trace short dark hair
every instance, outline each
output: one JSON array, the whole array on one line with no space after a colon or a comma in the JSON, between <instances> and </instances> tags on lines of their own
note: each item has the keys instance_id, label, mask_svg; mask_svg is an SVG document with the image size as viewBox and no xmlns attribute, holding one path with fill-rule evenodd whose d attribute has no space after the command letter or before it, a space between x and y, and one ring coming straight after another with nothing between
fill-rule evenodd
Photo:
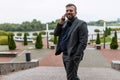
<instances>
[{"instance_id":1,"label":"short dark hair","mask_svg":"<svg viewBox=\"0 0 120 80\"><path fill-rule=\"evenodd\" d=\"M75 11L77 11L77 8L74 4L70 3L71 4L67 4L66 7L74 6L75 7Z\"/></svg>"}]
</instances>

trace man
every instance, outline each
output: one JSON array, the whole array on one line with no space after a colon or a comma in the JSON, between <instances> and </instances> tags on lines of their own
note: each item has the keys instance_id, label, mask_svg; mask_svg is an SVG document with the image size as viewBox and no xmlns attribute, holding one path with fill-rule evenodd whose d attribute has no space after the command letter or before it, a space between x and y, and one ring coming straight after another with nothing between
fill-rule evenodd
<instances>
[{"instance_id":1,"label":"man","mask_svg":"<svg viewBox=\"0 0 120 80\"><path fill-rule=\"evenodd\" d=\"M67 5L66 6L66 11L65 15L62 16L59 23L58 23L56 28L54 32L54 36L58 36L59 38L56 51L55 55L57 55L61 54L62 51L63 53L63 61L67 75L67 80L80 80L77 75L77 71L78 71L79 64L83 57L85 48L86 48L88 37L88 31L86 22L83 21L78 19L76 16L77 12L77 9L75 5L73 4L69 4ZM66 20L65 21L65 16L68 19Z\"/></svg>"}]
</instances>

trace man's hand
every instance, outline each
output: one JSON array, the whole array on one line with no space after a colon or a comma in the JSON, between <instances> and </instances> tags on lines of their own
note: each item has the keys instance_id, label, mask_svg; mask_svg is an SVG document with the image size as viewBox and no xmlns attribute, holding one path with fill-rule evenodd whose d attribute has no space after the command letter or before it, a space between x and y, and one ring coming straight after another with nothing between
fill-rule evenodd
<instances>
[{"instance_id":1,"label":"man's hand","mask_svg":"<svg viewBox=\"0 0 120 80\"><path fill-rule=\"evenodd\" d=\"M63 15L60 20L59 24L64 24L65 20L65 15Z\"/></svg>"}]
</instances>

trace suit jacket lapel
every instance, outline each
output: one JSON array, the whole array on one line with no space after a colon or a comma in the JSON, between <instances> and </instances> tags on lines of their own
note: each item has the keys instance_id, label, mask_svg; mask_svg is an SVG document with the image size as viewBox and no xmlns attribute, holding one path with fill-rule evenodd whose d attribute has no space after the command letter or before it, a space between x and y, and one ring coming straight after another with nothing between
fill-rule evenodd
<instances>
[{"instance_id":1,"label":"suit jacket lapel","mask_svg":"<svg viewBox=\"0 0 120 80\"><path fill-rule=\"evenodd\" d=\"M63 29L66 27L67 23L67 21L66 21L62 28Z\"/></svg>"},{"instance_id":2,"label":"suit jacket lapel","mask_svg":"<svg viewBox=\"0 0 120 80\"><path fill-rule=\"evenodd\" d=\"M71 33L75 28L78 22L78 19L74 19L76 20L73 22L69 32L68 33L68 37L69 37Z\"/></svg>"}]
</instances>

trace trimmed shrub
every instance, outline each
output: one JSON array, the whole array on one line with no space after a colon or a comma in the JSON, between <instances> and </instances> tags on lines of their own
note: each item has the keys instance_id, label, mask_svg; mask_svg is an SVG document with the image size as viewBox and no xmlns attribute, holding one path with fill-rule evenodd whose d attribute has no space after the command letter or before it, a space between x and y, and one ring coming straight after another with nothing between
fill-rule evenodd
<instances>
[{"instance_id":1,"label":"trimmed shrub","mask_svg":"<svg viewBox=\"0 0 120 80\"><path fill-rule=\"evenodd\" d=\"M115 30L114 37L113 36L112 41L110 45L110 48L113 49L117 49L119 45L118 46L117 37L117 32Z\"/></svg>"},{"instance_id":2,"label":"trimmed shrub","mask_svg":"<svg viewBox=\"0 0 120 80\"><path fill-rule=\"evenodd\" d=\"M27 38L27 33L24 33L24 45L28 45Z\"/></svg>"},{"instance_id":3,"label":"trimmed shrub","mask_svg":"<svg viewBox=\"0 0 120 80\"><path fill-rule=\"evenodd\" d=\"M57 44L58 40L58 37L56 36L52 37L51 37L49 41L54 42L52 43Z\"/></svg>"},{"instance_id":4,"label":"trimmed shrub","mask_svg":"<svg viewBox=\"0 0 120 80\"><path fill-rule=\"evenodd\" d=\"M36 32L35 32L31 35L36 36L39 34Z\"/></svg>"},{"instance_id":5,"label":"trimmed shrub","mask_svg":"<svg viewBox=\"0 0 120 80\"><path fill-rule=\"evenodd\" d=\"M41 35L46 35L46 33L47 32L43 31L39 33L41 33Z\"/></svg>"},{"instance_id":6,"label":"trimmed shrub","mask_svg":"<svg viewBox=\"0 0 120 80\"><path fill-rule=\"evenodd\" d=\"M0 30L0 36L7 36L8 35L7 32Z\"/></svg>"},{"instance_id":7,"label":"trimmed shrub","mask_svg":"<svg viewBox=\"0 0 120 80\"><path fill-rule=\"evenodd\" d=\"M8 40L7 36L0 36L0 45L8 45Z\"/></svg>"},{"instance_id":8,"label":"trimmed shrub","mask_svg":"<svg viewBox=\"0 0 120 80\"><path fill-rule=\"evenodd\" d=\"M50 35L54 35L54 32L50 32Z\"/></svg>"},{"instance_id":9,"label":"trimmed shrub","mask_svg":"<svg viewBox=\"0 0 120 80\"><path fill-rule=\"evenodd\" d=\"M8 35L8 46L9 50L15 50L16 49L16 45L14 39L13 40L13 35Z\"/></svg>"},{"instance_id":10,"label":"trimmed shrub","mask_svg":"<svg viewBox=\"0 0 120 80\"><path fill-rule=\"evenodd\" d=\"M58 41L57 36L54 36L54 44L57 44Z\"/></svg>"},{"instance_id":11,"label":"trimmed shrub","mask_svg":"<svg viewBox=\"0 0 120 80\"><path fill-rule=\"evenodd\" d=\"M8 35L10 35L14 36L14 33L12 32L8 32Z\"/></svg>"},{"instance_id":12,"label":"trimmed shrub","mask_svg":"<svg viewBox=\"0 0 120 80\"><path fill-rule=\"evenodd\" d=\"M27 32L23 33L27 35L25 36L29 36L29 33Z\"/></svg>"},{"instance_id":13,"label":"trimmed shrub","mask_svg":"<svg viewBox=\"0 0 120 80\"><path fill-rule=\"evenodd\" d=\"M41 38L41 34L40 32L36 39L35 46L36 49L41 49L43 47L42 36Z\"/></svg>"},{"instance_id":14,"label":"trimmed shrub","mask_svg":"<svg viewBox=\"0 0 120 80\"><path fill-rule=\"evenodd\" d=\"M23 33L19 32L18 31L17 36L22 36L22 34Z\"/></svg>"},{"instance_id":15,"label":"trimmed shrub","mask_svg":"<svg viewBox=\"0 0 120 80\"><path fill-rule=\"evenodd\" d=\"M99 33L97 33L96 44L100 44L101 43Z\"/></svg>"},{"instance_id":16,"label":"trimmed shrub","mask_svg":"<svg viewBox=\"0 0 120 80\"><path fill-rule=\"evenodd\" d=\"M95 29L94 32L100 32L100 30L99 29Z\"/></svg>"},{"instance_id":17,"label":"trimmed shrub","mask_svg":"<svg viewBox=\"0 0 120 80\"><path fill-rule=\"evenodd\" d=\"M118 47L118 43L116 42L116 38L114 37L113 36L112 41L110 45L110 48L113 49L117 49Z\"/></svg>"}]
</instances>

